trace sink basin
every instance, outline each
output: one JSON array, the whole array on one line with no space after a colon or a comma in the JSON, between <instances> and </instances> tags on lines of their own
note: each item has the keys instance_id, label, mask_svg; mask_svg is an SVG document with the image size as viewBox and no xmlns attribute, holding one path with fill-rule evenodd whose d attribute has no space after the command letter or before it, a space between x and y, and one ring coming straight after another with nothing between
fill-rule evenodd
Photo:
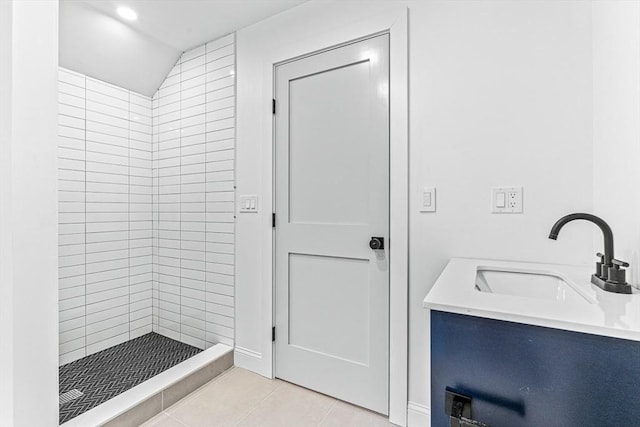
<instances>
[{"instance_id":1,"label":"sink basin","mask_svg":"<svg viewBox=\"0 0 640 427\"><path fill-rule=\"evenodd\" d=\"M547 300L566 302L578 300L594 303L592 299L578 290L572 283L566 280L560 275L552 272L538 271L521 271L491 267L477 267L475 289L481 292Z\"/></svg>"}]
</instances>

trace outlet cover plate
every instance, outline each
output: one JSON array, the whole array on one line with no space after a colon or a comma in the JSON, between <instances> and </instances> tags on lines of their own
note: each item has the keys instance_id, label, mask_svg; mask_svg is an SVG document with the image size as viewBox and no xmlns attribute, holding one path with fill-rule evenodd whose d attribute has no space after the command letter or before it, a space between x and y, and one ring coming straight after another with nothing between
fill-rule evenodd
<instances>
[{"instance_id":1,"label":"outlet cover plate","mask_svg":"<svg viewBox=\"0 0 640 427\"><path fill-rule=\"evenodd\" d=\"M491 213L523 213L523 187L519 186L520 187L496 187L492 188L491 207Z\"/></svg>"}]
</instances>

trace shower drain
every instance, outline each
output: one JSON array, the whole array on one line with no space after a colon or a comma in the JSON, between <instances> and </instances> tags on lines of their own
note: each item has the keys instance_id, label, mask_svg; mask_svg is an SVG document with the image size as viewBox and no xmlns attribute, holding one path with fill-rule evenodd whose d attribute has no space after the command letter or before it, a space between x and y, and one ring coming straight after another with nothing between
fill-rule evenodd
<instances>
[{"instance_id":1,"label":"shower drain","mask_svg":"<svg viewBox=\"0 0 640 427\"><path fill-rule=\"evenodd\" d=\"M83 393L76 389L74 389L59 395L59 405L62 405L80 397L83 396Z\"/></svg>"}]
</instances>

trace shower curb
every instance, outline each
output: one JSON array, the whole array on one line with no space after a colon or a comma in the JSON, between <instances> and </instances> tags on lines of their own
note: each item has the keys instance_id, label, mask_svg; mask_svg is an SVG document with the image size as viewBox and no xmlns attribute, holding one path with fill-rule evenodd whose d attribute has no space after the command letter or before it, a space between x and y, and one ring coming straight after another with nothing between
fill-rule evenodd
<instances>
[{"instance_id":1,"label":"shower curb","mask_svg":"<svg viewBox=\"0 0 640 427\"><path fill-rule=\"evenodd\" d=\"M169 407L179 400L208 382L226 370L233 366L233 347L222 344L215 345L121 394L102 404L64 423L60 427L82 427L93 426L116 427L138 426Z\"/></svg>"}]
</instances>

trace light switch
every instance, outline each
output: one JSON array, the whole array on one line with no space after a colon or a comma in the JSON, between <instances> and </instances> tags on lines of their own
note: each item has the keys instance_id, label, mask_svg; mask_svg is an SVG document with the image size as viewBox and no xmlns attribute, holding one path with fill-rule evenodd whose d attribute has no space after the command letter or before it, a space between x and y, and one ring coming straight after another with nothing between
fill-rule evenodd
<instances>
[{"instance_id":1,"label":"light switch","mask_svg":"<svg viewBox=\"0 0 640 427\"><path fill-rule=\"evenodd\" d=\"M506 205L506 194L503 192L498 192L496 195L496 207L500 208L504 208Z\"/></svg>"},{"instance_id":2,"label":"light switch","mask_svg":"<svg viewBox=\"0 0 640 427\"><path fill-rule=\"evenodd\" d=\"M436 212L436 191L435 187L423 187L421 202L422 201L420 208L420 212Z\"/></svg>"},{"instance_id":3,"label":"light switch","mask_svg":"<svg viewBox=\"0 0 640 427\"><path fill-rule=\"evenodd\" d=\"M255 195L240 195L239 198L239 213L253 213L258 212L258 197Z\"/></svg>"}]
</instances>

